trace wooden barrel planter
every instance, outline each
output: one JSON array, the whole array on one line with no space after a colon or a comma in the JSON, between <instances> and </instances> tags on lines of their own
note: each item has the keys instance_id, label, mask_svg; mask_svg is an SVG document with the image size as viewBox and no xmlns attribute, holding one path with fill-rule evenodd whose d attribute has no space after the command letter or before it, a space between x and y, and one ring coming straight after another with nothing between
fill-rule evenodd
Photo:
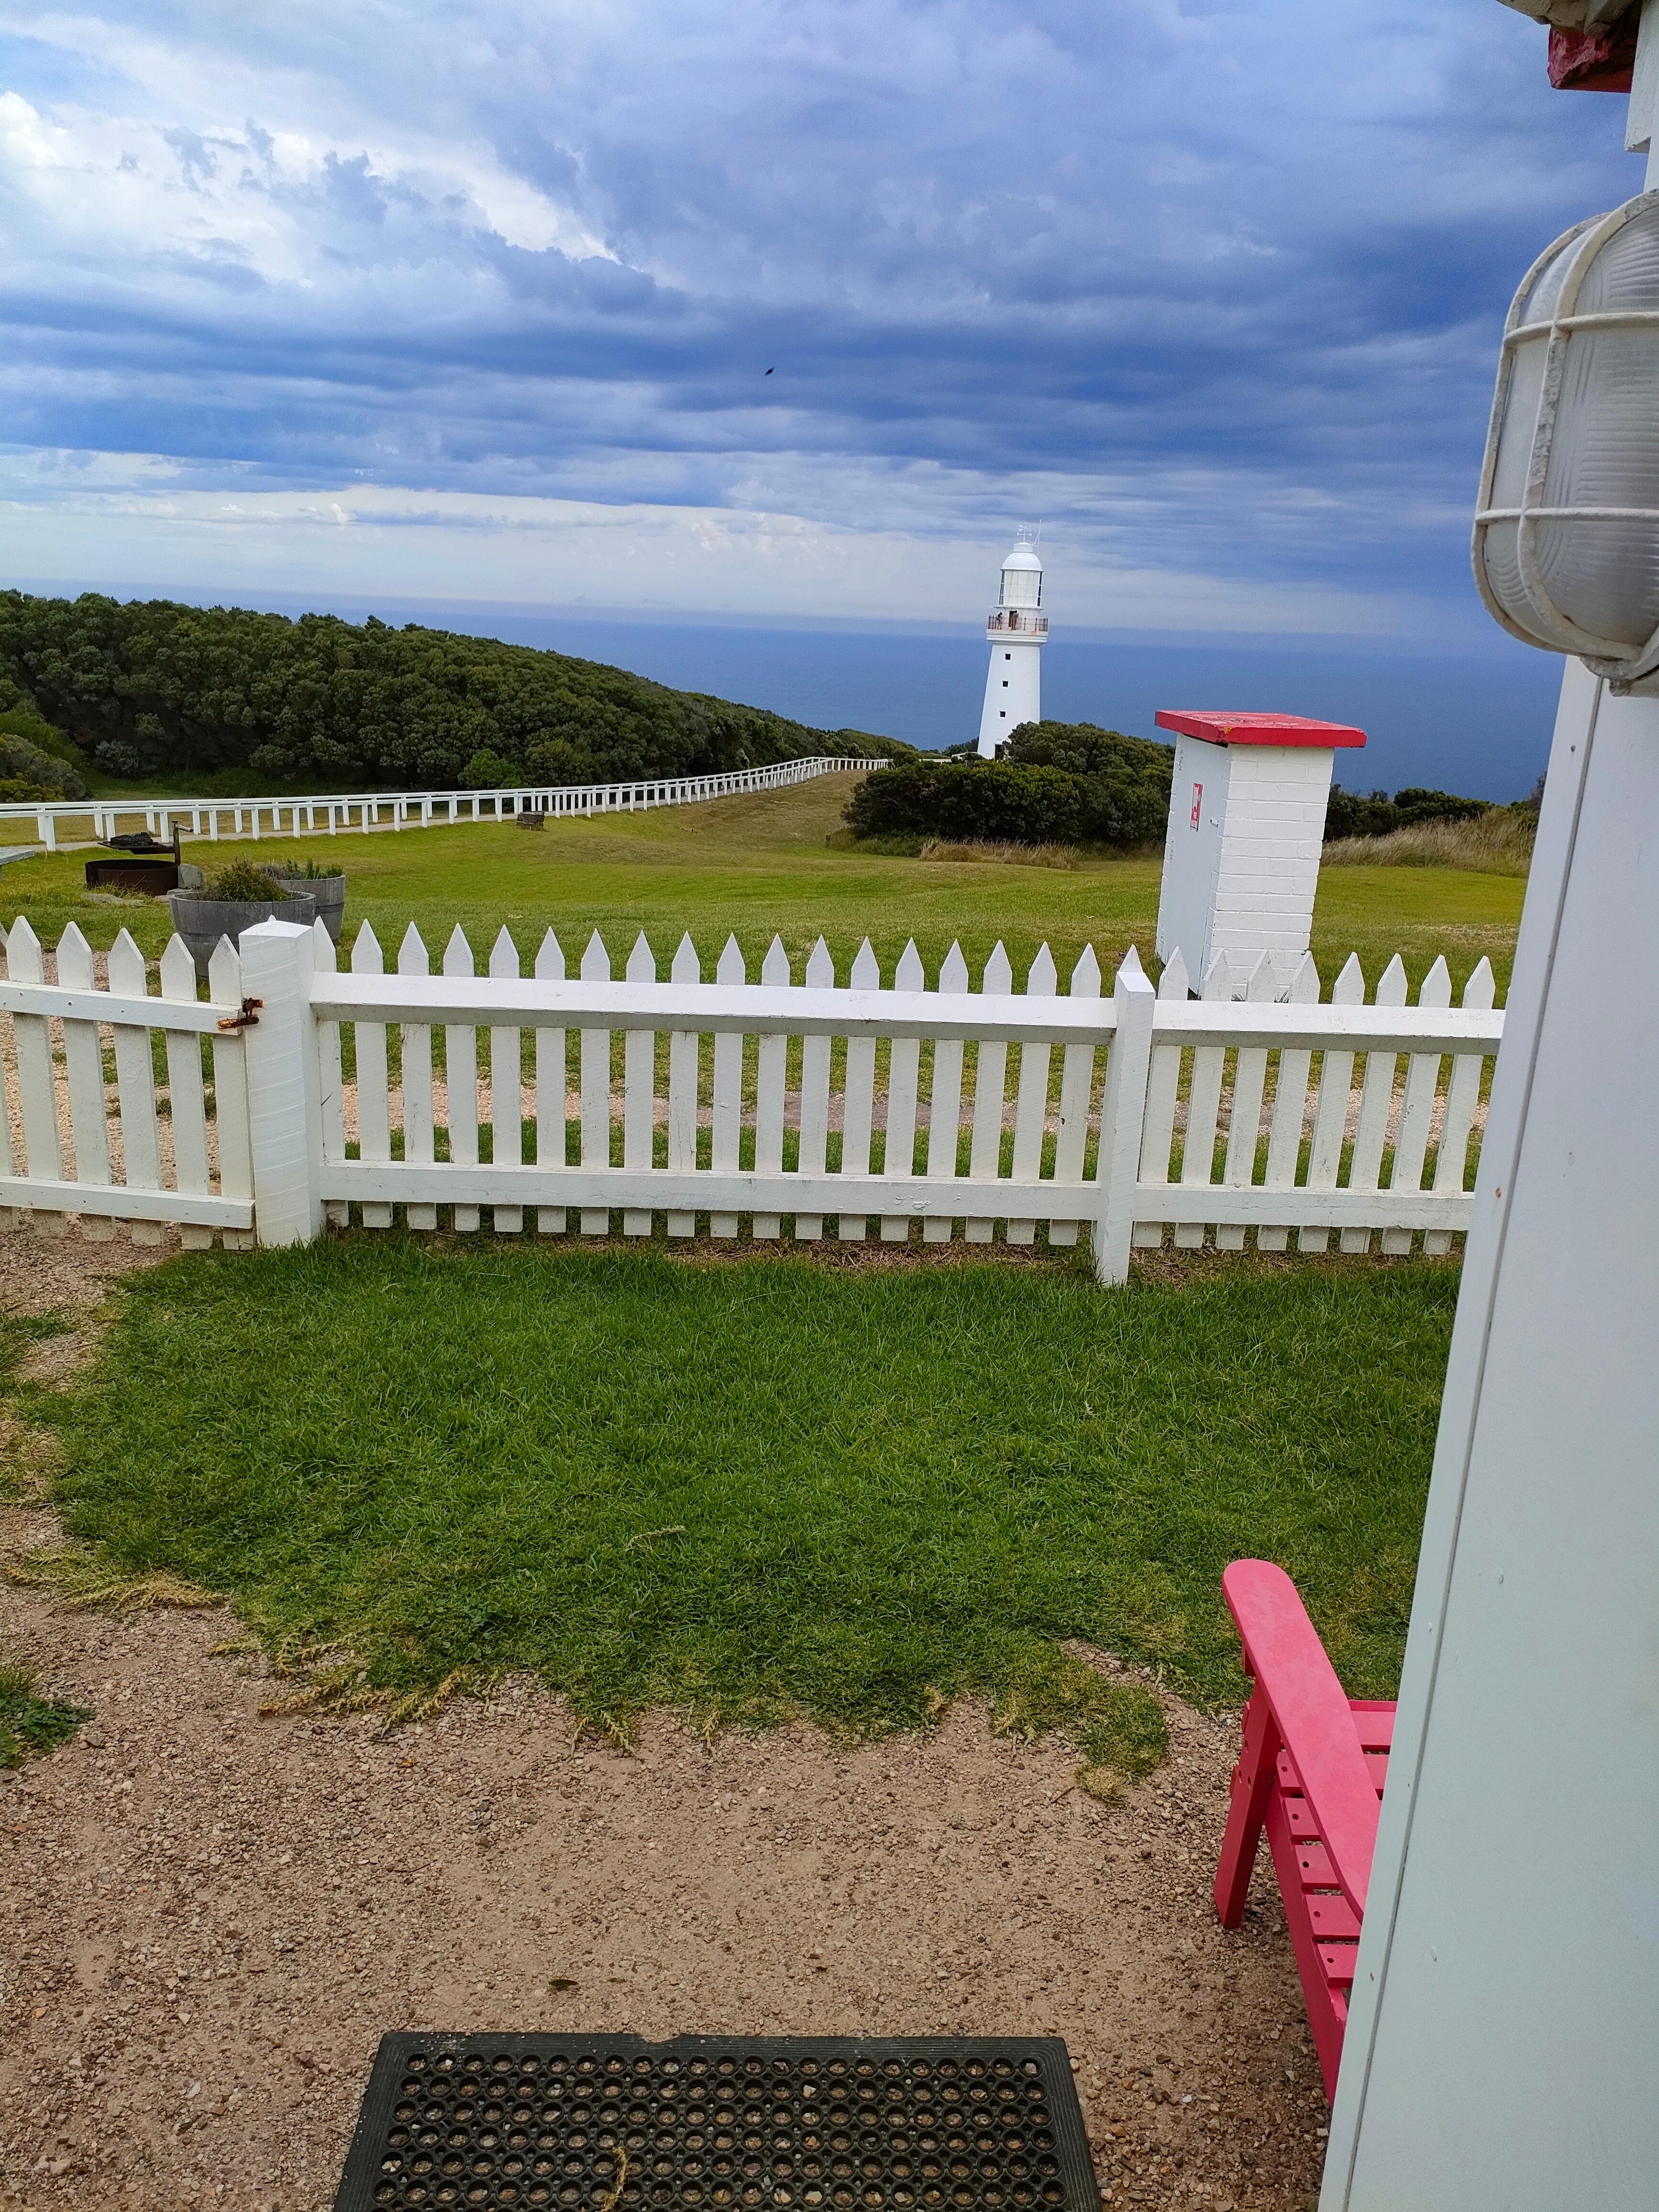
<instances>
[{"instance_id":1,"label":"wooden barrel planter","mask_svg":"<svg viewBox=\"0 0 1659 2212\"><path fill-rule=\"evenodd\" d=\"M222 937L239 945L241 933L259 922L274 919L307 926L317 917L317 899L307 891L284 900L252 901L216 900L174 890L167 896L174 929L191 954L199 980L207 981L210 960Z\"/></svg>"},{"instance_id":2,"label":"wooden barrel planter","mask_svg":"<svg viewBox=\"0 0 1659 2212\"><path fill-rule=\"evenodd\" d=\"M316 917L323 921L332 941L337 945L340 941L343 921L346 890L346 876L343 873L329 877L289 877L280 869L271 869L272 878L294 896L312 896Z\"/></svg>"}]
</instances>

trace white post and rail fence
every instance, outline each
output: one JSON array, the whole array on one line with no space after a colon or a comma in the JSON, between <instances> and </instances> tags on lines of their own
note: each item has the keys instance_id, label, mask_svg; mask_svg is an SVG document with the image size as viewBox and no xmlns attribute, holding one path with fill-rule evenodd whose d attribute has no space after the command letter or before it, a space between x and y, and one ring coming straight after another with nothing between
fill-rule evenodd
<instances>
[{"instance_id":1,"label":"white post and rail fence","mask_svg":"<svg viewBox=\"0 0 1659 2212\"><path fill-rule=\"evenodd\" d=\"M1310 957L1282 1000L1265 957L1241 1003L1220 961L1195 999L1178 957L1154 987L1132 950L1105 993L1094 951L1085 949L1064 994L1045 946L1019 989L998 945L975 988L954 945L930 988L914 945L884 981L867 941L842 975L820 939L798 974L776 939L753 979L734 940L708 979L688 937L664 974L642 934L619 975L596 932L571 971L551 930L529 964L503 929L482 973L459 928L436 960L411 927L390 963L365 926L342 973L325 929L268 921L219 946L202 1000L188 951L173 940L152 994L142 954L124 931L95 984L94 956L73 924L58 945L55 981L27 921L11 932L0 1010L6 1089L0 1223L80 1221L95 1237L126 1219L141 1238L175 1223L187 1243L294 1244L343 1225L477 1231L487 1208L494 1232L644 1236L778 1238L945 1242L1090 1244L1102 1281L1123 1281L1133 1244L1285 1249L1444 1252L1468 1225L1484 1092L1504 1024L1484 959L1455 1007L1443 961L1430 970L1413 1006L1396 957L1368 1003L1358 960L1350 960L1325 1003Z\"/></svg>"},{"instance_id":2,"label":"white post and rail fence","mask_svg":"<svg viewBox=\"0 0 1659 2212\"><path fill-rule=\"evenodd\" d=\"M515 820L522 817L589 817L694 803L793 787L834 772L869 773L890 765L885 760L818 756L703 776L675 776L578 786L526 785L481 790L323 794L307 797L136 799L0 804L0 823L33 822L37 839L47 850L57 850L60 834L81 833L100 842L118 832L118 825L141 826L166 841L175 824L206 839L279 837Z\"/></svg>"}]
</instances>

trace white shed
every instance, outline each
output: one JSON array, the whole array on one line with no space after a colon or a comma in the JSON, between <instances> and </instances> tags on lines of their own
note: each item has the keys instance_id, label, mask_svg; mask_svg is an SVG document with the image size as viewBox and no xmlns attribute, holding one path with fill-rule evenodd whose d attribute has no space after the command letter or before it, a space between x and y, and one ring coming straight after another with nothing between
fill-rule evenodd
<instances>
[{"instance_id":1,"label":"white shed","mask_svg":"<svg viewBox=\"0 0 1659 2212\"><path fill-rule=\"evenodd\" d=\"M1157 951L1166 963L1178 948L1195 988L1218 954L1227 955L1234 991L1240 994L1260 955L1267 952L1281 989L1308 949L1335 750L1363 746L1366 735L1356 727L1291 715L1212 710L1159 710L1156 723L1177 735L1158 925Z\"/></svg>"}]
</instances>

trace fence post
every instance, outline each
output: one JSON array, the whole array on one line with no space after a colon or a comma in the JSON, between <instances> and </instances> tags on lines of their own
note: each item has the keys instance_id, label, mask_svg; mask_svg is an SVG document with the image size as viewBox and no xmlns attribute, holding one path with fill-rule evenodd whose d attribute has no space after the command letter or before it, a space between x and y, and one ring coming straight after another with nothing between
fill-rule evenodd
<instances>
[{"instance_id":1,"label":"fence post","mask_svg":"<svg viewBox=\"0 0 1659 2212\"><path fill-rule=\"evenodd\" d=\"M256 1240L261 1247L310 1243L323 1232L324 1210L319 1185L323 1157L319 1069L310 991L315 963L312 927L271 920L243 931L240 942L243 991L261 1003L257 1019L245 1032Z\"/></svg>"},{"instance_id":2,"label":"fence post","mask_svg":"<svg viewBox=\"0 0 1659 2212\"><path fill-rule=\"evenodd\" d=\"M1127 1280L1142 1141L1156 1002L1153 989L1132 946L1117 972L1114 987L1115 1026L1108 1059L1097 1170L1101 1200L1093 1231L1096 1273L1102 1285L1120 1285Z\"/></svg>"}]
</instances>

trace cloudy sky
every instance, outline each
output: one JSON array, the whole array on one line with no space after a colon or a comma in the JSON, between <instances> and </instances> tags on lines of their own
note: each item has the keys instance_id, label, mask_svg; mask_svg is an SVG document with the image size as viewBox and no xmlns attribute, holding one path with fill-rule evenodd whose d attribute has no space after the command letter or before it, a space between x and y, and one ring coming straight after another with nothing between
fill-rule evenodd
<instances>
[{"instance_id":1,"label":"cloudy sky","mask_svg":"<svg viewBox=\"0 0 1659 2212\"><path fill-rule=\"evenodd\" d=\"M7 579L242 599L434 598L738 617L958 619L1016 518L1042 518L1057 615L1106 629L1464 636L1480 621L1468 580L1466 534L1502 312L1525 264L1567 222L1642 188L1617 98L1548 90L1541 29L1489 0L581 0L155 2L95 13L0 9L1 564Z\"/></svg>"}]
</instances>

